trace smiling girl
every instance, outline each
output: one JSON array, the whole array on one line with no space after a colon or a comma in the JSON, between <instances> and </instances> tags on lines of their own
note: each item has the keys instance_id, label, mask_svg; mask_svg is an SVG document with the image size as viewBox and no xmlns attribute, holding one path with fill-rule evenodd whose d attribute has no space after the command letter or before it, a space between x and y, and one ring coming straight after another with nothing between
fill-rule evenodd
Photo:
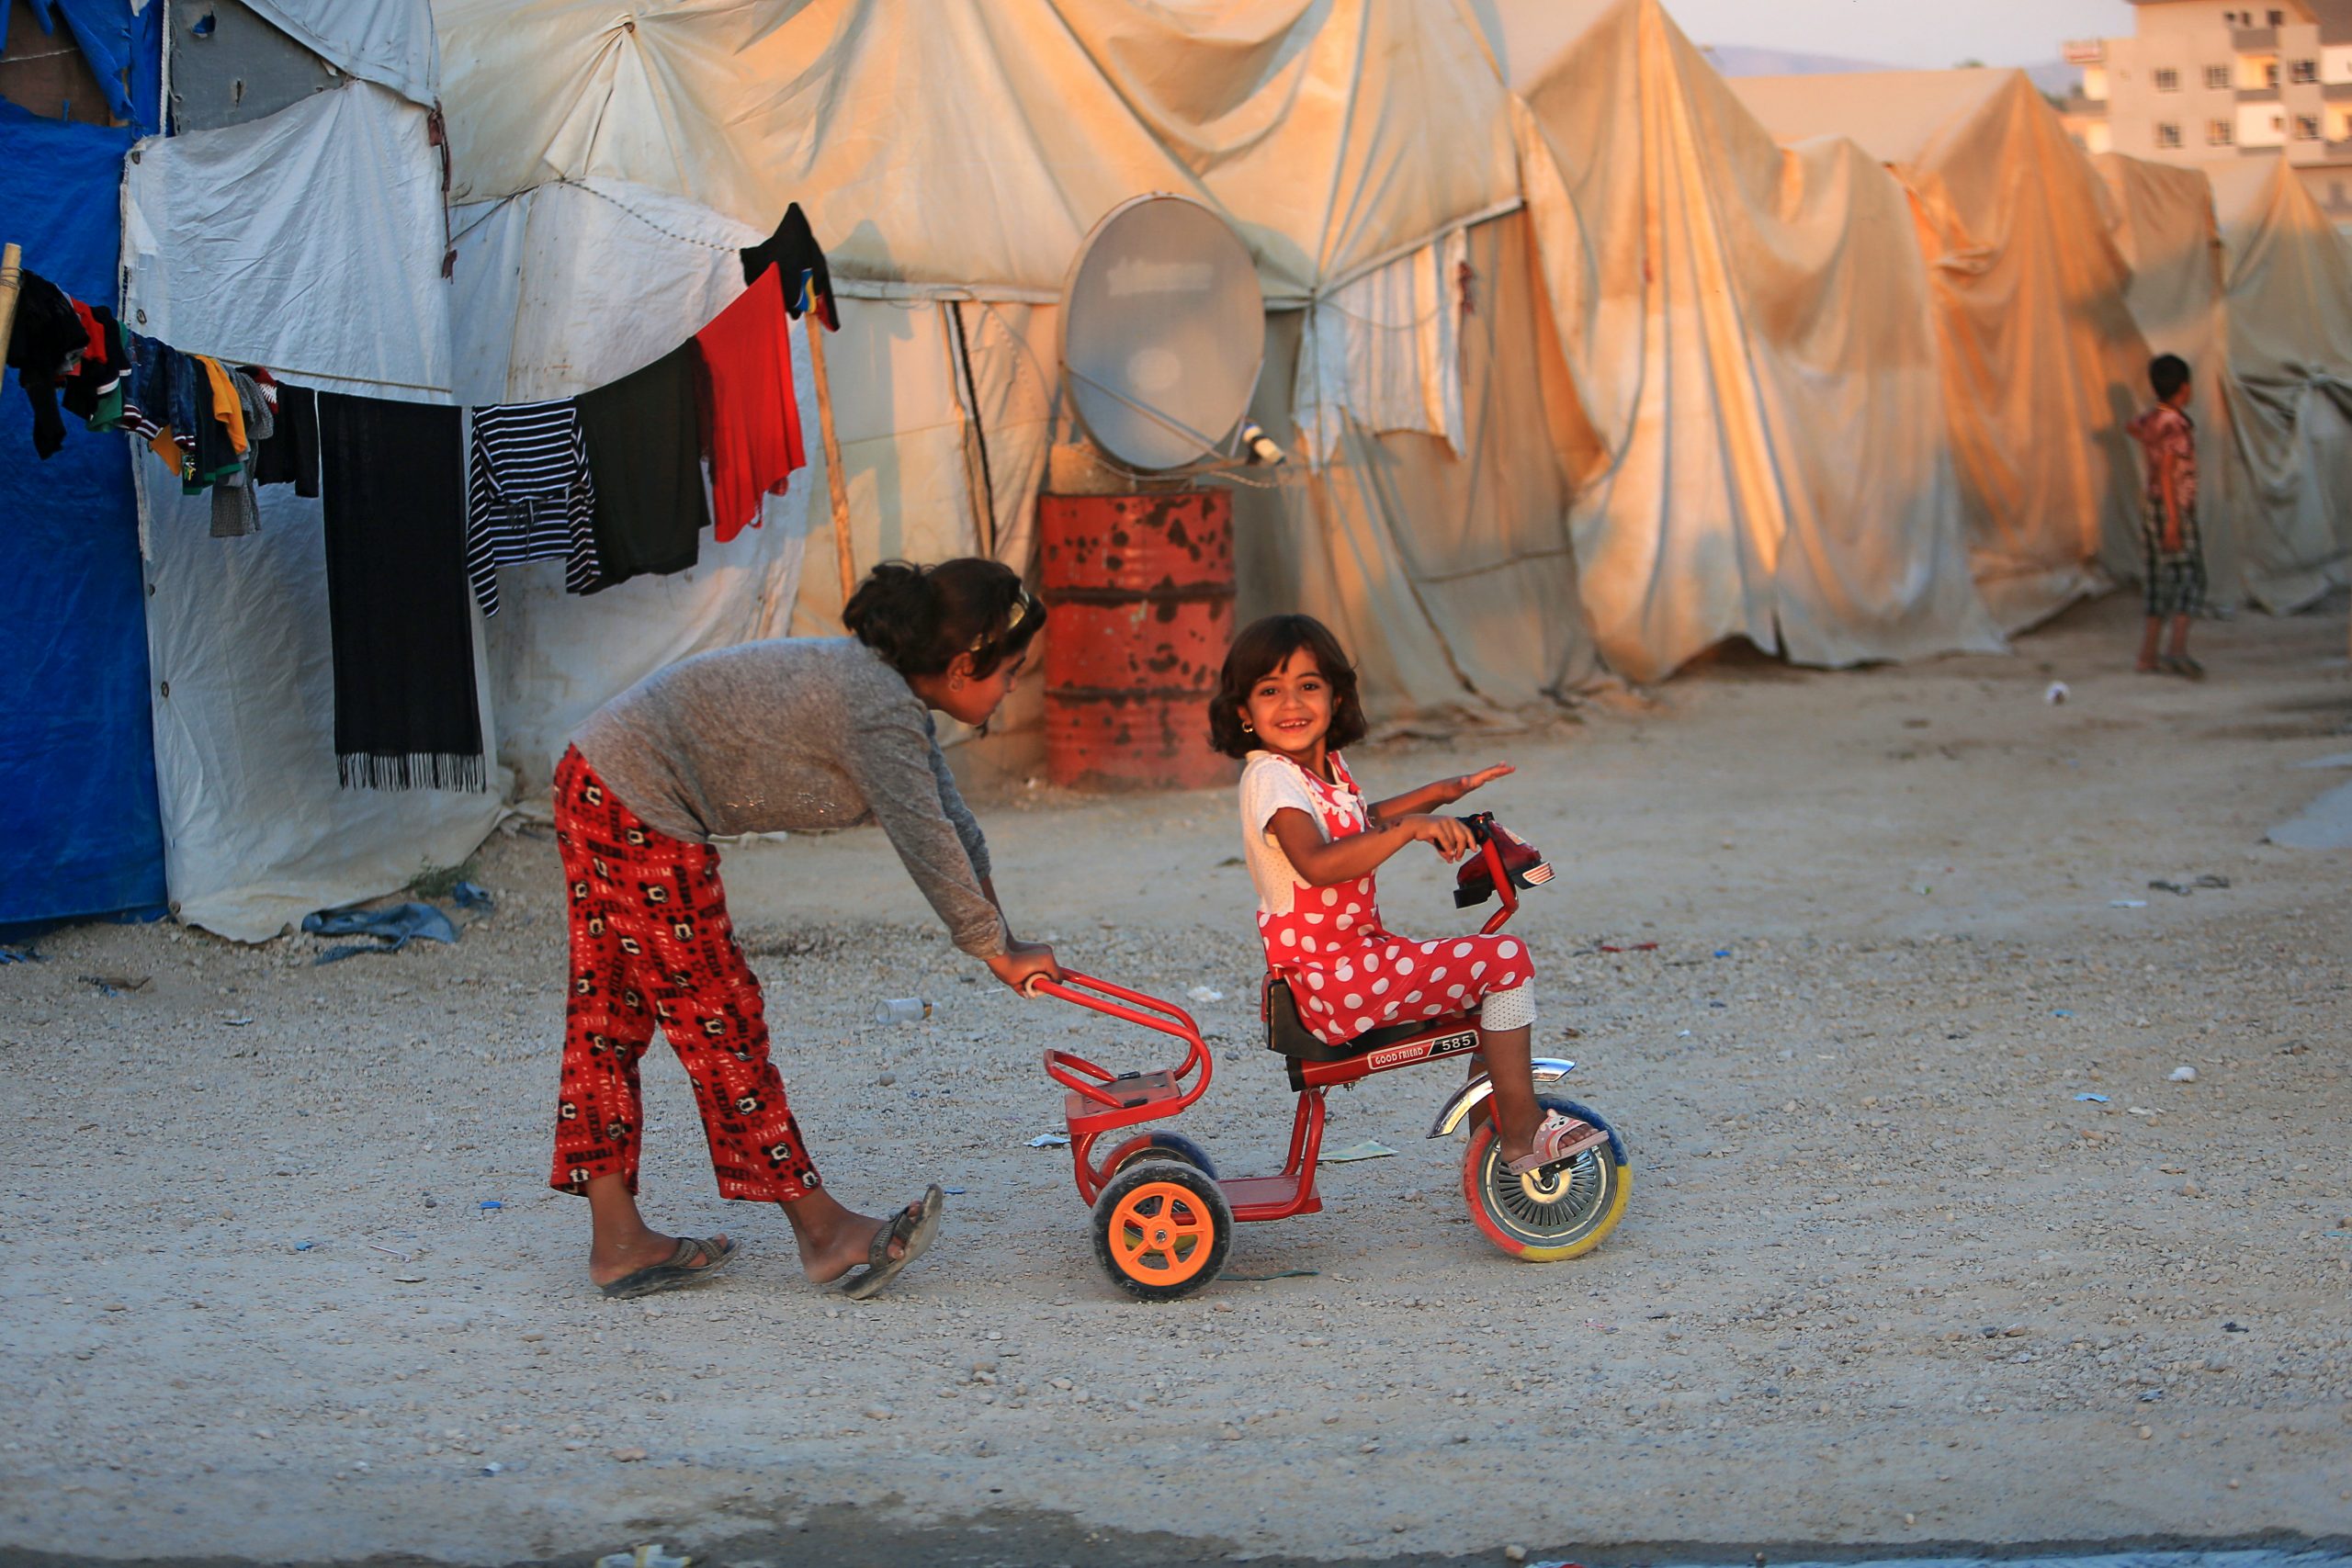
<instances>
[{"instance_id":1,"label":"smiling girl","mask_svg":"<svg viewBox=\"0 0 2352 1568\"><path fill-rule=\"evenodd\" d=\"M726 1237L672 1237L648 1226L636 1205L642 1122L638 1063L659 1027L691 1077L723 1198L778 1203L792 1228L806 1277L819 1284L848 1277L851 1296L871 1295L929 1245L944 1201L939 1186L886 1220L850 1211L820 1182L770 1057L762 992L731 927L712 840L747 833L816 830L876 821L957 944L1017 991L1034 977L1061 978L1050 949L1012 937L992 886L987 844L941 753L931 713L984 724L1017 677L1046 612L1007 567L969 558L924 568L894 561L876 567L842 611L853 637L771 639L700 654L664 669L600 709L581 729L555 772L555 821L570 903L571 980L551 1186L587 1197L592 1219L589 1278L608 1296L635 1296L695 1281L731 1260L738 1247Z\"/></svg>"},{"instance_id":2,"label":"smiling girl","mask_svg":"<svg viewBox=\"0 0 2352 1568\"><path fill-rule=\"evenodd\" d=\"M1478 1008L1481 1057L1491 1078L1501 1156L1513 1175L1535 1171L1607 1142L1606 1133L1574 1117L1543 1111L1532 1075L1532 964L1521 942L1504 935L1469 935L1423 942L1386 931L1377 905L1374 871L1409 842L1428 842L1450 863L1475 848L1464 822L1430 812L1514 770L1503 762L1368 805L1340 754L1366 733L1353 669L1329 630L1311 616L1290 615L1263 618L1240 632L1228 654L1210 715L1212 746L1245 761L1239 794L1248 865L1260 899L1258 920L1270 968L1287 981L1303 1025L1328 1045L1340 1046L1374 1029Z\"/></svg>"}]
</instances>

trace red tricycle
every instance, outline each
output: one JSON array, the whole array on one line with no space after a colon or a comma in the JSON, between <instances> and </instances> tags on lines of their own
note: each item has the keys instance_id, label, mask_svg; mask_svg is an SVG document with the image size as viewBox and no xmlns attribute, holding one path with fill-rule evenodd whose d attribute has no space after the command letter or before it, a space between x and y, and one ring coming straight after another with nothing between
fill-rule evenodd
<instances>
[{"instance_id":1,"label":"red tricycle","mask_svg":"<svg viewBox=\"0 0 2352 1568\"><path fill-rule=\"evenodd\" d=\"M1221 1179L1206 1152L1183 1134L1158 1128L1104 1144L1109 1134L1179 1115L1201 1099L1212 1079L1212 1055L1193 1017L1170 1002L1065 969L1067 983L1035 981L1033 989L1182 1041L1185 1056L1173 1069L1114 1074L1070 1052L1046 1050L1046 1074L1066 1088L1065 1109L1078 1190L1091 1204L1095 1254L1114 1282L1139 1298L1167 1300L1187 1296L1218 1277L1237 1223L1280 1220L1321 1210L1315 1181L1329 1089L1396 1069L1463 1056L1480 1045L1476 1010L1374 1029L1339 1046L1327 1045L1301 1024L1284 980L1270 973L1262 982L1261 1009L1269 1048L1282 1055L1298 1100L1287 1158L1279 1174ZM1551 1262L1590 1251L1621 1220L1630 1196L1631 1171L1622 1137L1595 1111L1558 1092L1574 1062L1538 1057L1533 1064L1539 1102L1608 1132L1608 1143L1523 1176L1511 1175L1498 1156L1491 1117L1478 1117L1463 1163L1463 1189L1472 1219L1493 1244L1521 1259ZM1491 935L1516 912L1519 890L1550 880L1553 870L1538 852L1482 813L1464 818L1478 847L1460 871L1454 901L1467 908L1499 894L1500 906L1481 929ZM1483 1073L1456 1089L1430 1124L1431 1139L1460 1130L1490 1094Z\"/></svg>"}]
</instances>

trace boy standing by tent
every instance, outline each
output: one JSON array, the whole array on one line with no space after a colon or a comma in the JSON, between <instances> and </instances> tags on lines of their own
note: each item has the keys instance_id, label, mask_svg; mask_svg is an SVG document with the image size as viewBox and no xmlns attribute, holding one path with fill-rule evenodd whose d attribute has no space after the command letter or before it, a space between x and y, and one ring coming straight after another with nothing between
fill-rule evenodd
<instances>
[{"instance_id":1,"label":"boy standing by tent","mask_svg":"<svg viewBox=\"0 0 2352 1568\"><path fill-rule=\"evenodd\" d=\"M2190 367L2179 356L2165 353L2151 361L2149 375L2157 403L2130 423L2129 433L2143 445L2147 458L2147 490L2142 526L2147 617L2136 667L2143 674L2161 670L2194 680L2203 678L2203 668L2187 654L2189 618L2202 608L2207 581L2197 517L2199 480L2193 422L2185 411L2192 390ZM2167 617L2172 624L2169 651L2158 658L2161 635Z\"/></svg>"}]
</instances>

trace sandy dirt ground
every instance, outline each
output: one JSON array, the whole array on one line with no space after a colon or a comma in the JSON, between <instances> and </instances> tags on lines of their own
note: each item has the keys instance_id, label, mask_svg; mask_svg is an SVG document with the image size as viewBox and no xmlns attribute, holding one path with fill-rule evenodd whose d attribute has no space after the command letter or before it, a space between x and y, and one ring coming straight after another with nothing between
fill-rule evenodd
<instances>
[{"instance_id":1,"label":"sandy dirt ground","mask_svg":"<svg viewBox=\"0 0 2352 1568\"><path fill-rule=\"evenodd\" d=\"M2130 672L2133 605L2115 599L2022 640L2017 654L1829 675L1736 659L1534 731L1393 740L1357 758L1374 794L1499 756L1521 770L1482 797L1562 867L1521 918L1544 987L1539 1048L1579 1059L1576 1089L1626 1133L1637 1172L1628 1219L1591 1257L1545 1267L1504 1259L1464 1218L1455 1144L1422 1140L1450 1072L1396 1073L1333 1098L1332 1145L1375 1138L1397 1156L1325 1168L1321 1215L1239 1230L1225 1281L1182 1303L1130 1302L1099 1272L1065 1154L1027 1145L1060 1123L1039 1048L1068 1043L1123 1067L1161 1066L1162 1046L1001 989L948 947L876 833L742 846L726 861L734 910L764 981L791 1099L836 1191L875 1209L939 1180L956 1191L939 1246L888 1296L857 1306L803 1283L780 1215L717 1200L683 1075L661 1045L649 1059L648 1213L658 1224L741 1236L749 1251L722 1280L634 1304L604 1302L586 1284L584 1206L544 1187L564 978L558 863L542 833L494 838L477 868L499 904L457 944L316 967L308 937L245 949L171 927L71 929L0 972L0 1548L18 1562L158 1556L311 1562L390 1553L481 1563L586 1555L659 1539L710 1565L886 1560L877 1540L931 1540L929 1561L1154 1562L1602 1551L1634 1543L1975 1543L2352 1536L2351 853L2271 847L2263 835L2352 773L2308 765L2352 750L2343 611L2202 628L2205 685ZM1232 1172L1275 1167L1292 1103L1254 1022L1255 941L1228 794L1084 803L1022 788L983 807L1008 907L1075 965L1170 996L1210 985L1218 1077L1184 1125ZM1453 930L1442 868L1422 857L1383 874L1393 925ZM928 1026L870 1025L876 998L921 993L939 1004ZM2184 897L2149 884L2222 876Z\"/></svg>"}]
</instances>

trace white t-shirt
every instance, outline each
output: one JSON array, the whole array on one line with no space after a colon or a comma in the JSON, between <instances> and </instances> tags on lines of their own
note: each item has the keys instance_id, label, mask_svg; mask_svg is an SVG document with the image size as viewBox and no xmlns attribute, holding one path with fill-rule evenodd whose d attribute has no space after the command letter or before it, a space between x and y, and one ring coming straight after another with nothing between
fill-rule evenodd
<instances>
[{"instance_id":1,"label":"white t-shirt","mask_svg":"<svg viewBox=\"0 0 2352 1568\"><path fill-rule=\"evenodd\" d=\"M1292 911L1296 892L1306 886L1268 827L1276 813L1285 808L1303 811L1328 840L1331 836L1324 822L1323 805L1306 776L1297 765L1266 750L1250 751L1239 782L1240 816L1245 843L1245 859L1263 913L1279 916ZM1351 809L1359 822L1368 822L1369 811L1361 792L1342 788L1339 794L1343 809Z\"/></svg>"}]
</instances>

